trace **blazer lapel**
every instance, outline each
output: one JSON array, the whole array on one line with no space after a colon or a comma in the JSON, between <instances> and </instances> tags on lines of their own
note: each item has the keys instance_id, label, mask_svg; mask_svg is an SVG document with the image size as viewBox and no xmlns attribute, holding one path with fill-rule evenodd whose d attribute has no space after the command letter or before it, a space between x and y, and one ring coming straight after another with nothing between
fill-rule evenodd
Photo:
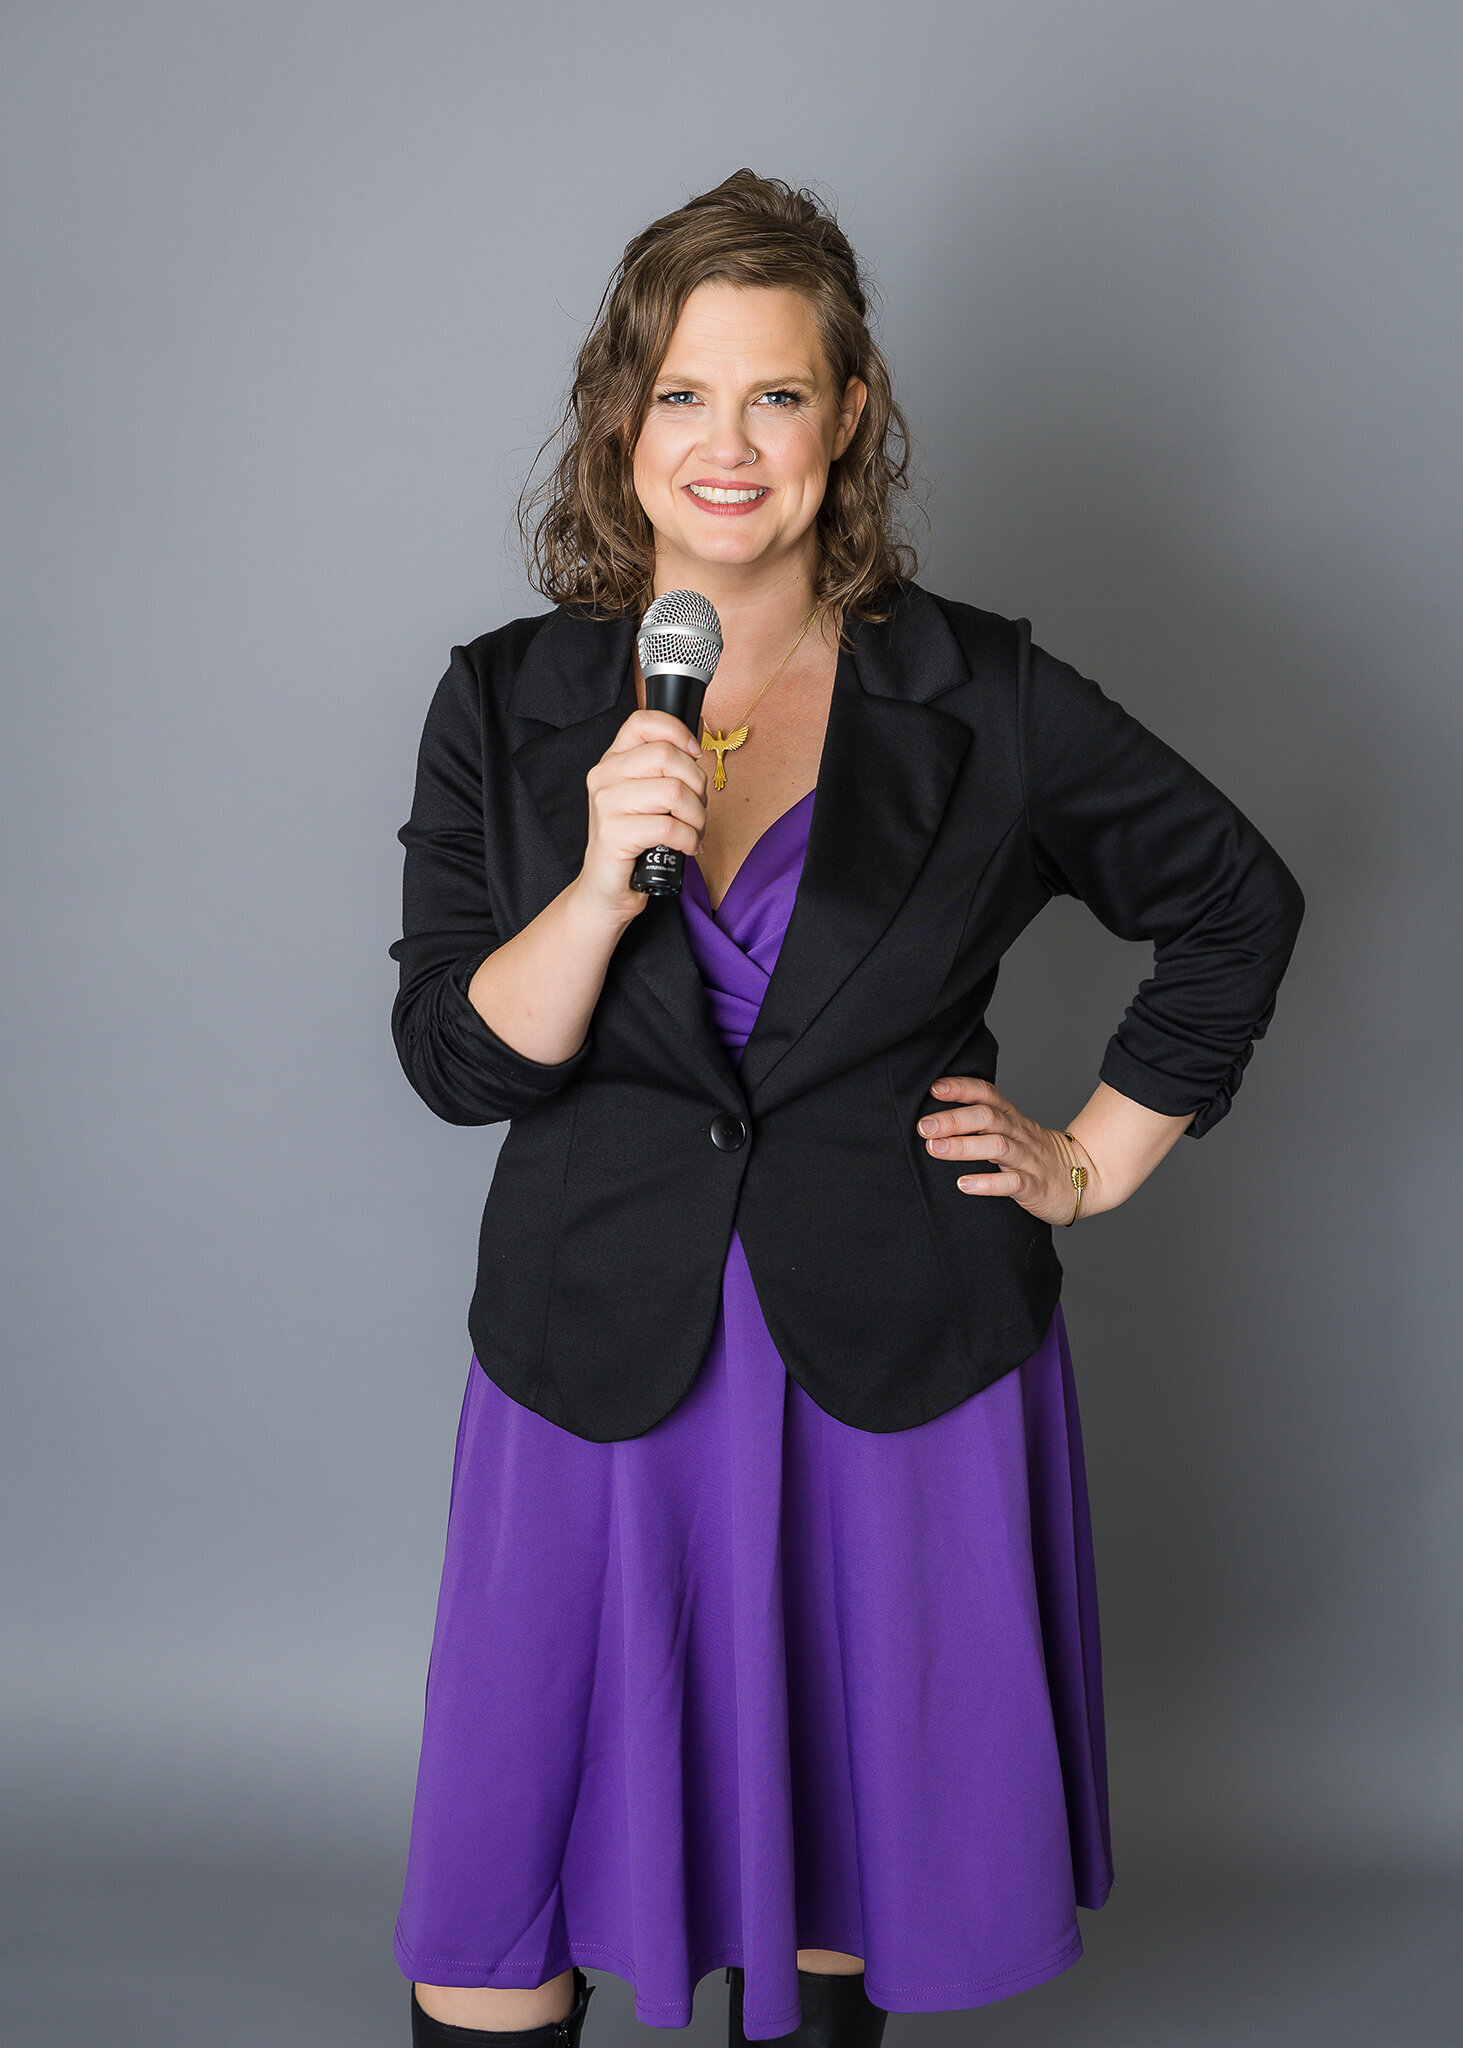
<instances>
[{"instance_id":1,"label":"blazer lapel","mask_svg":"<svg viewBox=\"0 0 1463 2048\"><path fill-rule=\"evenodd\" d=\"M956 641L932 601L916 589L888 624L875 628L855 620L840 656L819 771L805 859L787 931L739 1067L742 1087L751 1099L881 938L910 891L935 836L971 742L969 727L923 701L969 678Z\"/></svg>"},{"instance_id":2,"label":"blazer lapel","mask_svg":"<svg viewBox=\"0 0 1463 2048\"><path fill-rule=\"evenodd\" d=\"M968 669L943 614L926 593L910 585L891 621L878 627L852 620L838 662L803 868L791 917L758 1017L736 1068L712 1022L678 902L654 898L629 927L616 952L646 984L676 1026L680 1042L723 1098L755 1101L770 1074L877 943L911 889L940 824L972 738L968 727L926 701L968 679ZM538 727L514 748L513 757L567 886L582 864L588 829L586 776L635 706L632 619L589 620L558 612L532 641L514 683L509 709Z\"/></svg>"}]
</instances>

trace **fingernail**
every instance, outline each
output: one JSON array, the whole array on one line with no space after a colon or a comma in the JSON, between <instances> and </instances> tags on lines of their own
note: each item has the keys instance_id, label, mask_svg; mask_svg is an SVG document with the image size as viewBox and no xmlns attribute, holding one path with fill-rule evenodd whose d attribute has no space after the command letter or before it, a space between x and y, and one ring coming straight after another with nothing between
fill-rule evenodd
<instances>
[{"instance_id":1,"label":"fingernail","mask_svg":"<svg viewBox=\"0 0 1463 2048\"><path fill-rule=\"evenodd\" d=\"M918 1127L922 1135L932 1135L936 1128L936 1121L931 1118L925 1118L919 1121Z\"/></svg>"},{"instance_id":2,"label":"fingernail","mask_svg":"<svg viewBox=\"0 0 1463 2048\"><path fill-rule=\"evenodd\" d=\"M937 1081L933 1086L931 1092L943 1094L948 1091L948 1083L944 1081Z\"/></svg>"}]
</instances>

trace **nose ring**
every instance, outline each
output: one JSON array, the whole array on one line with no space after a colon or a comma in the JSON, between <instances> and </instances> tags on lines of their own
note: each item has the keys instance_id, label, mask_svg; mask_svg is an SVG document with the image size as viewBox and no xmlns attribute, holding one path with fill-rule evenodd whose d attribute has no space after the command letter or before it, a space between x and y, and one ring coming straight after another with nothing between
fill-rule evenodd
<instances>
[{"instance_id":1,"label":"nose ring","mask_svg":"<svg viewBox=\"0 0 1463 2048\"><path fill-rule=\"evenodd\" d=\"M746 456L744 466L751 466L757 459L757 451L752 448Z\"/></svg>"}]
</instances>

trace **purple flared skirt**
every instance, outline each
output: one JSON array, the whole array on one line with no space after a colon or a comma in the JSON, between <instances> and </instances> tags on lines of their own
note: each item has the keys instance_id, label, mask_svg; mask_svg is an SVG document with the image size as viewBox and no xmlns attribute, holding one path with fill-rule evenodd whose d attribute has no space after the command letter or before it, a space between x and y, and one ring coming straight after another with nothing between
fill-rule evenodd
<instances>
[{"instance_id":1,"label":"purple flared skirt","mask_svg":"<svg viewBox=\"0 0 1463 2048\"><path fill-rule=\"evenodd\" d=\"M533 1987L577 1963L625 1978L643 2024L686 2026L697 1982L726 1963L743 1965L745 2034L770 2039L799 2025L797 1950L828 1948L863 1957L868 1997L891 2012L969 2009L1044 1982L1082 1954L1075 1907L1102 1905L1112 1884L1095 1582L1076 1395L1060 1306L1039 1349L1017 1369L940 1416L905 1432L865 1433L828 1416L789 1376L766 1328L739 1235L732 1233L714 1336L692 1389L642 1437L602 1444L585 1441L511 1400L473 1358L461 1409L396 1958L416 1983ZM713 1013L734 1056L745 1043L792 907L813 796L764 833L714 914L693 861L681 902Z\"/></svg>"}]
</instances>

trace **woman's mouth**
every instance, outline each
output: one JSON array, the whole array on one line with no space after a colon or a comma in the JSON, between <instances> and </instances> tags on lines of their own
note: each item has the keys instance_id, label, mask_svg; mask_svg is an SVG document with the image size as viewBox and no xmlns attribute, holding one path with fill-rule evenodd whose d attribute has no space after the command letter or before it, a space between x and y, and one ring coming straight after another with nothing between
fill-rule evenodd
<instances>
[{"instance_id":1,"label":"woman's mouth","mask_svg":"<svg viewBox=\"0 0 1463 2048\"><path fill-rule=\"evenodd\" d=\"M704 509L721 514L740 514L748 512L769 495L768 487L721 486L708 482L693 482L683 488Z\"/></svg>"}]
</instances>

